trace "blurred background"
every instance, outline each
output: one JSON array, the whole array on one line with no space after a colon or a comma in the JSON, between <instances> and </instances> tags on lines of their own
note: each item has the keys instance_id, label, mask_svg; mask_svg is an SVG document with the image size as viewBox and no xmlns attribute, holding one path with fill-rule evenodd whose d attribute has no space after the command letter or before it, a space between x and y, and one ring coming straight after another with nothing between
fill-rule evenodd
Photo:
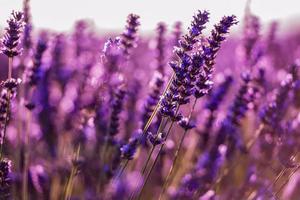
<instances>
[{"instance_id":1,"label":"blurred background","mask_svg":"<svg viewBox=\"0 0 300 200\"><path fill-rule=\"evenodd\" d=\"M148 31L153 30L156 26L157 22L162 21L167 22L168 26L179 20L183 22L186 28L191 20L191 13L195 13L197 9L208 9L211 13L211 24L218 21L223 15L230 14L236 14L241 22L247 0L183 0L185 1L177 0L108 0L110 1L99 0L31 0L31 8L33 24L38 28L50 28L59 31L71 30L75 21L79 19L92 19L95 25L102 30L112 30L121 29L124 27L126 16L132 12L141 16L141 31ZM281 29L285 29L290 26L294 26L297 18L300 14L299 0L251 0L251 10L256 15L265 23L277 20L282 24ZM3 27L12 9L21 10L23 0L1 0L0 13L0 26Z\"/></svg>"}]
</instances>

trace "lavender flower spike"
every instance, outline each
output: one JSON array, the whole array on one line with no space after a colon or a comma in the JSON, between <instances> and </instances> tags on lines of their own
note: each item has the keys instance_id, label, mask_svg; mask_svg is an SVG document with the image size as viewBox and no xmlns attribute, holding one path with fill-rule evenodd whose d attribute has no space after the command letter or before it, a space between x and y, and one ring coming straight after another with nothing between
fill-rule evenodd
<instances>
[{"instance_id":1,"label":"lavender flower spike","mask_svg":"<svg viewBox=\"0 0 300 200\"><path fill-rule=\"evenodd\" d=\"M124 31L121 35L121 42L125 56L129 56L129 54L132 48L134 48L136 45L137 36L138 26L140 25L139 18L141 18L137 15L133 14L129 14L127 18L127 24Z\"/></svg>"},{"instance_id":2,"label":"lavender flower spike","mask_svg":"<svg viewBox=\"0 0 300 200\"><path fill-rule=\"evenodd\" d=\"M28 83L32 86L36 85L40 77L40 68L42 64L42 58L44 53L47 48L47 41L45 37L45 36L42 35L39 39L36 47L35 54L34 52L33 64L27 72L27 78Z\"/></svg>"},{"instance_id":3,"label":"lavender flower spike","mask_svg":"<svg viewBox=\"0 0 300 200\"><path fill-rule=\"evenodd\" d=\"M11 181L9 175L11 171L11 161L7 159L2 159L0 162L0 199L9 199L11 186Z\"/></svg>"},{"instance_id":4,"label":"lavender flower spike","mask_svg":"<svg viewBox=\"0 0 300 200\"><path fill-rule=\"evenodd\" d=\"M213 72L213 67L215 63L215 57L221 46L221 44L226 38L226 33L227 35L231 26L238 23L236 19L236 16L232 15L233 16L227 16L223 17L221 21L217 24L215 25L213 31L212 29L211 35L208 39L208 45L203 45L204 59L205 64L203 67L203 71L200 72L198 78L196 82L196 89L194 95L197 99L208 93L212 87L211 77Z\"/></svg>"},{"instance_id":5,"label":"lavender flower spike","mask_svg":"<svg viewBox=\"0 0 300 200\"><path fill-rule=\"evenodd\" d=\"M8 56L8 57L12 57L16 56L20 54L20 49L18 49L19 42L23 25L23 13L21 12L17 12L13 11L11 15L13 16L8 20L7 19L8 27L4 30L6 30L6 32L2 40L3 48L1 49L2 53Z\"/></svg>"},{"instance_id":6,"label":"lavender flower spike","mask_svg":"<svg viewBox=\"0 0 300 200\"><path fill-rule=\"evenodd\" d=\"M113 137L115 135L118 133L119 123L119 115L123 108L123 102L125 94L125 90L121 88L119 88L116 93L115 96L115 98L113 102L112 109L111 117L109 126L108 135Z\"/></svg>"},{"instance_id":7,"label":"lavender flower spike","mask_svg":"<svg viewBox=\"0 0 300 200\"><path fill-rule=\"evenodd\" d=\"M157 29L157 41L156 48L157 54L156 52L157 67L159 72L163 75L166 73L164 73L165 61L165 47L166 43L165 39L166 29L166 25L162 22L158 24Z\"/></svg>"}]
</instances>

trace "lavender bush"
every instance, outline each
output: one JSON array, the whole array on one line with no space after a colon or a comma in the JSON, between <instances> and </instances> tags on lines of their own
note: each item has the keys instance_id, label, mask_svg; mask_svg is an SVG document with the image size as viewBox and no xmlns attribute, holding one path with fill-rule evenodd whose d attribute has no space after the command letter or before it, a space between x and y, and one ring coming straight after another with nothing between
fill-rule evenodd
<instances>
[{"instance_id":1,"label":"lavender bush","mask_svg":"<svg viewBox=\"0 0 300 200\"><path fill-rule=\"evenodd\" d=\"M81 20L75 23L73 31L62 33L35 29L32 23L29 0L24 0L24 8L22 12L13 11L2 34L0 64L0 199L75 199L99 200L120 199L197 199L201 200L234 199L299 199L300 168L298 151L300 147L300 91L299 32L296 28L291 34L276 35L280 24L275 21L264 32L259 18L247 7L244 19L237 19L235 15L225 16L215 23L211 30L204 35L210 14L207 10L196 11L187 30L183 30L179 21L170 29L165 22L158 22L153 34L147 36L140 34L141 20L137 14L129 14L123 32L100 35L88 21ZM233 25L242 28L237 34L230 34Z\"/></svg>"}]
</instances>

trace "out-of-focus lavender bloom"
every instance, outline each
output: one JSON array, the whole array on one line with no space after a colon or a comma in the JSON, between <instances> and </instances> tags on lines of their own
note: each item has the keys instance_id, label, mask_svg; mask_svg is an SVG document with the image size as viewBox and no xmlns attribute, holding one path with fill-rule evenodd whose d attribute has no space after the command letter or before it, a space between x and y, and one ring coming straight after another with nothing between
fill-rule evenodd
<instances>
[{"instance_id":1,"label":"out-of-focus lavender bloom","mask_svg":"<svg viewBox=\"0 0 300 200\"><path fill-rule=\"evenodd\" d=\"M281 84L276 93L274 101L271 102L263 108L260 114L261 119L264 124L267 125L274 130L279 127L280 121L284 116L286 103L286 100L291 89L293 84L293 77L289 74L288 74L286 79L285 80L281 82Z\"/></svg>"},{"instance_id":2,"label":"out-of-focus lavender bloom","mask_svg":"<svg viewBox=\"0 0 300 200\"><path fill-rule=\"evenodd\" d=\"M293 94L294 102L296 107L300 107L300 77L299 73L300 69L300 60L296 60L291 66L289 72L290 72L292 76L294 81L293 90Z\"/></svg>"},{"instance_id":3,"label":"out-of-focus lavender bloom","mask_svg":"<svg viewBox=\"0 0 300 200\"><path fill-rule=\"evenodd\" d=\"M120 116L119 116L123 108L123 104L124 98L126 93L124 89L120 87L121 88L118 88L115 94L115 96L113 100L112 107L111 115L110 119L110 123L108 129L108 135L111 137L115 136L118 133Z\"/></svg>"},{"instance_id":4,"label":"out-of-focus lavender bloom","mask_svg":"<svg viewBox=\"0 0 300 200\"><path fill-rule=\"evenodd\" d=\"M11 181L10 177L11 169L11 161L7 159L2 159L0 162L0 199L6 200L4 199L9 199L11 194Z\"/></svg>"},{"instance_id":5,"label":"out-of-focus lavender bloom","mask_svg":"<svg viewBox=\"0 0 300 200\"><path fill-rule=\"evenodd\" d=\"M50 192L49 188L50 182L49 183L50 178L46 171L44 167L40 165L34 165L29 168L29 171L30 185L32 185L32 188L30 188L31 193L36 193L36 198L49 198L49 192Z\"/></svg>"},{"instance_id":6,"label":"out-of-focus lavender bloom","mask_svg":"<svg viewBox=\"0 0 300 200\"><path fill-rule=\"evenodd\" d=\"M207 146L209 139L209 135L212 130L213 125L215 118L215 113L220 105L220 104L227 93L231 85L233 80L232 76L226 76L223 82L218 86L216 90L212 92L212 94L209 98L208 102L206 103L205 108L209 110L209 116L206 121L204 126L204 130L202 131L201 132L201 147L204 148Z\"/></svg>"},{"instance_id":7,"label":"out-of-focus lavender bloom","mask_svg":"<svg viewBox=\"0 0 300 200\"><path fill-rule=\"evenodd\" d=\"M20 53L20 49L18 49L19 41L20 39L23 26L23 13L21 12L17 12L13 11L11 15L12 15L10 19L8 21L7 19L8 27L4 30L6 30L6 32L2 39L2 42L3 46L1 50L1 52L9 57L13 57L19 55Z\"/></svg>"},{"instance_id":8,"label":"out-of-focus lavender bloom","mask_svg":"<svg viewBox=\"0 0 300 200\"><path fill-rule=\"evenodd\" d=\"M120 149L121 153L121 157L124 159L130 160L134 158L133 157L136 151L137 147L141 142L145 136L146 135L141 132L143 131L139 129L129 141L127 144L123 145Z\"/></svg>"},{"instance_id":9,"label":"out-of-focus lavender bloom","mask_svg":"<svg viewBox=\"0 0 300 200\"><path fill-rule=\"evenodd\" d=\"M15 97L16 93L17 87L21 82L20 78L19 80L18 78L17 80L12 78L11 79L7 79L7 80L2 82L0 85L2 89L0 95L1 95L0 98L0 144L3 144L4 138L3 139L5 130L6 131L8 123L10 116L10 103L11 99Z\"/></svg>"},{"instance_id":10,"label":"out-of-focus lavender bloom","mask_svg":"<svg viewBox=\"0 0 300 200\"><path fill-rule=\"evenodd\" d=\"M127 23L124 31L121 35L121 42L122 46L125 56L127 56L128 57L131 50L133 48L136 46L137 34L139 24L140 26L139 18L141 18L137 15L133 14L129 14L127 18Z\"/></svg>"},{"instance_id":11,"label":"out-of-focus lavender bloom","mask_svg":"<svg viewBox=\"0 0 300 200\"><path fill-rule=\"evenodd\" d=\"M42 58L44 53L47 48L47 40L44 35L41 35L37 43L34 55L33 60L32 66L29 67L26 72L26 83L27 81L29 85L32 86L36 85L38 81L40 78L40 70L42 63Z\"/></svg>"},{"instance_id":12,"label":"out-of-focus lavender bloom","mask_svg":"<svg viewBox=\"0 0 300 200\"><path fill-rule=\"evenodd\" d=\"M121 43L120 38L115 38L117 39L109 39L104 45L103 51L103 55L102 60L108 72L108 74L110 74L116 71L117 71L120 66L120 63L122 58L121 47Z\"/></svg>"},{"instance_id":13,"label":"out-of-focus lavender bloom","mask_svg":"<svg viewBox=\"0 0 300 200\"><path fill-rule=\"evenodd\" d=\"M176 46L180 45L178 43L182 34L182 23L179 21L175 23L173 27L173 39L172 46Z\"/></svg>"},{"instance_id":14,"label":"out-of-focus lavender bloom","mask_svg":"<svg viewBox=\"0 0 300 200\"><path fill-rule=\"evenodd\" d=\"M82 20L79 20L75 25L74 37L75 47L75 55L78 57L83 53L86 47L85 33L88 25L86 21Z\"/></svg>"},{"instance_id":15,"label":"out-of-focus lavender bloom","mask_svg":"<svg viewBox=\"0 0 300 200\"><path fill-rule=\"evenodd\" d=\"M157 36L156 43L157 41L156 47L156 51L157 69L162 75L166 74L164 73L165 63L165 51L166 43L165 39L166 29L166 25L162 22L158 24L157 29Z\"/></svg>"},{"instance_id":16,"label":"out-of-focus lavender bloom","mask_svg":"<svg viewBox=\"0 0 300 200\"><path fill-rule=\"evenodd\" d=\"M32 44L32 40L31 36L32 28L31 18L30 9L30 0L24 0L23 4L24 22L25 22L23 34L22 40L22 44L25 50L26 49L30 49Z\"/></svg>"},{"instance_id":17,"label":"out-of-focus lavender bloom","mask_svg":"<svg viewBox=\"0 0 300 200\"><path fill-rule=\"evenodd\" d=\"M40 83L37 90L38 96L38 107L39 105L38 121L39 121L42 133L42 136L48 147L50 154L54 157L56 156L57 152L57 151L56 147L58 138L54 121L54 116L55 110L54 106L50 103L50 93L49 89L50 85L50 70L48 69L49 70L44 69L41 74L42 74Z\"/></svg>"},{"instance_id":18,"label":"out-of-focus lavender bloom","mask_svg":"<svg viewBox=\"0 0 300 200\"><path fill-rule=\"evenodd\" d=\"M153 113L154 108L158 102L160 97L161 90L164 82L162 74L158 72L155 72L153 76L153 79L150 84L150 92L145 104L143 108L142 117L142 123L141 128L145 127L146 124L151 115L152 111Z\"/></svg>"},{"instance_id":19,"label":"out-of-focus lavender bloom","mask_svg":"<svg viewBox=\"0 0 300 200\"><path fill-rule=\"evenodd\" d=\"M246 9L246 11L244 21L244 29L243 40L245 55L245 60L246 64L251 62L248 61L251 61L253 54L254 47L260 37L260 23L259 18L251 13L249 6Z\"/></svg>"}]
</instances>

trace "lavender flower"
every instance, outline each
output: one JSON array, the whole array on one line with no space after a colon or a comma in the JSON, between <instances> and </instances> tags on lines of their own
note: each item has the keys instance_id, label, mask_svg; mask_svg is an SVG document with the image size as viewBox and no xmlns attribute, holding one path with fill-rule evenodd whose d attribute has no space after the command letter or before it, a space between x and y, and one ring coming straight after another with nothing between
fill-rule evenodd
<instances>
[{"instance_id":1,"label":"lavender flower","mask_svg":"<svg viewBox=\"0 0 300 200\"><path fill-rule=\"evenodd\" d=\"M144 106L142 116L142 123L141 128L145 127L146 124L151 115L152 111L153 113L154 108L158 102L159 101L160 95L162 88L164 82L162 74L158 73L160 72L155 72L153 76L153 79L150 84L150 88L151 90Z\"/></svg>"},{"instance_id":2,"label":"lavender flower","mask_svg":"<svg viewBox=\"0 0 300 200\"><path fill-rule=\"evenodd\" d=\"M173 27L173 43L172 41L173 46L177 46L180 44L178 43L182 34L182 23L179 21L175 23Z\"/></svg>"},{"instance_id":3,"label":"lavender flower","mask_svg":"<svg viewBox=\"0 0 300 200\"><path fill-rule=\"evenodd\" d=\"M4 30L6 30L6 32L2 40L3 48L1 49L2 53L8 56L8 57L12 57L16 56L20 54L20 49L18 49L19 41L21 35L23 24L23 13L21 12L17 12L13 11L11 15L12 15L10 19L8 21L7 19L8 27Z\"/></svg>"},{"instance_id":4,"label":"lavender flower","mask_svg":"<svg viewBox=\"0 0 300 200\"><path fill-rule=\"evenodd\" d=\"M136 46L137 34L139 24L140 26L139 18L141 18L137 15L133 14L129 14L127 18L127 24L124 31L121 35L121 42L122 46L125 56L127 56L128 57L131 50L133 48Z\"/></svg>"},{"instance_id":5,"label":"lavender flower","mask_svg":"<svg viewBox=\"0 0 300 200\"><path fill-rule=\"evenodd\" d=\"M24 22L25 22L23 35L22 42L23 45L25 49L30 49L32 44L32 40L31 36L32 28L31 18L30 11L30 0L24 0L23 4Z\"/></svg>"},{"instance_id":6,"label":"lavender flower","mask_svg":"<svg viewBox=\"0 0 300 200\"><path fill-rule=\"evenodd\" d=\"M40 78L40 70L42 63L42 58L44 53L47 48L47 41L45 37L46 36L41 35L36 46L36 48L33 59L33 63L31 67L27 70L27 81L30 86L35 86Z\"/></svg>"},{"instance_id":7,"label":"lavender flower","mask_svg":"<svg viewBox=\"0 0 300 200\"><path fill-rule=\"evenodd\" d=\"M232 83L232 76L226 76L225 79L212 94L209 99L205 106L205 108L209 110L209 116L206 121L204 127L205 127L203 131L201 131L201 146L203 149L207 146L209 139L209 135L211 131L215 118L215 113L220 105L220 104L227 93Z\"/></svg>"},{"instance_id":8,"label":"lavender flower","mask_svg":"<svg viewBox=\"0 0 300 200\"><path fill-rule=\"evenodd\" d=\"M203 47L204 55L203 53L205 65L203 67L203 71L200 72L196 81L195 86L196 84L196 89L194 93L194 95L197 99L201 97L209 92L212 86L211 78L213 71L213 67L215 63L215 58L217 53L220 48L222 42L226 39L225 35L228 33L229 29L232 25L237 24L237 22L236 18L233 14L232 16L227 16L223 17L221 21L217 24L215 25L213 31L212 29L211 35L208 39L208 45L204 45Z\"/></svg>"},{"instance_id":9,"label":"lavender flower","mask_svg":"<svg viewBox=\"0 0 300 200\"><path fill-rule=\"evenodd\" d=\"M11 161L7 159L2 159L0 162L0 199L6 200L4 199L9 199L10 195L11 185L10 172L11 174Z\"/></svg>"},{"instance_id":10,"label":"lavender flower","mask_svg":"<svg viewBox=\"0 0 300 200\"><path fill-rule=\"evenodd\" d=\"M139 129L129 141L128 143L122 146L121 146L120 150L121 152L121 156L123 159L132 160L137 148L137 147L141 142L145 136L146 135L141 132L143 131Z\"/></svg>"},{"instance_id":11,"label":"lavender flower","mask_svg":"<svg viewBox=\"0 0 300 200\"><path fill-rule=\"evenodd\" d=\"M157 29L157 37L156 42L157 42L156 46L156 50L157 70L163 75L165 74L164 70L165 66L165 47L166 43L165 39L166 29L166 25L162 22L158 24Z\"/></svg>"},{"instance_id":12,"label":"lavender flower","mask_svg":"<svg viewBox=\"0 0 300 200\"><path fill-rule=\"evenodd\" d=\"M260 117L262 121L265 125L267 125L274 130L277 130L275 129L280 127L279 126L281 120L284 116L286 103L287 97L292 87L293 81L293 77L289 74L288 74L285 80L281 82L281 84L279 88L276 93L275 99L263 108L260 114Z\"/></svg>"},{"instance_id":13,"label":"lavender flower","mask_svg":"<svg viewBox=\"0 0 300 200\"><path fill-rule=\"evenodd\" d=\"M175 74L175 78L172 81L170 88L166 94L163 98L160 111L163 116L168 116L174 119L175 115L175 110L178 104L184 104L190 101L186 97L190 95L192 91L192 87L190 79L189 67L192 63L191 57L187 53L192 50L194 45L198 41L197 36L201 35L202 31L205 27L205 23L208 21L208 17L209 13L206 11L203 12L199 11L198 12L193 18L194 18L191 24L188 34L184 35L179 42L179 47L175 47L174 53L178 56L179 60L170 62L169 64L172 68ZM179 89L182 85L182 89Z\"/></svg>"},{"instance_id":14,"label":"lavender flower","mask_svg":"<svg viewBox=\"0 0 300 200\"><path fill-rule=\"evenodd\" d=\"M3 144L5 135L4 135L9 121L10 109L10 102L12 98L16 95L17 86L20 84L21 80L19 79L17 80L12 78L10 79L5 80L7 81L3 81L0 85L2 88L0 95L1 95L0 98L0 144Z\"/></svg>"},{"instance_id":15,"label":"lavender flower","mask_svg":"<svg viewBox=\"0 0 300 200\"><path fill-rule=\"evenodd\" d=\"M244 30L243 39L245 55L245 62L249 64L252 58L253 54L254 47L259 39L260 35L260 22L258 17L252 14L249 7L247 7L247 8L244 21Z\"/></svg>"},{"instance_id":16,"label":"lavender flower","mask_svg":"<svg viewBox=\"0 0 300 200\"><path fill-rule=\"evenodd\" d=\"M116 135L118 132L119 124L119 120L120 116L119 115L121 112L123 108L123 102L125 94L126 93L124 89L120 87L116 92L115 95L112 105L112 109L111 113L110 122L108 130L108 135L112 137Z\"/></svg>"}]
</instances>

